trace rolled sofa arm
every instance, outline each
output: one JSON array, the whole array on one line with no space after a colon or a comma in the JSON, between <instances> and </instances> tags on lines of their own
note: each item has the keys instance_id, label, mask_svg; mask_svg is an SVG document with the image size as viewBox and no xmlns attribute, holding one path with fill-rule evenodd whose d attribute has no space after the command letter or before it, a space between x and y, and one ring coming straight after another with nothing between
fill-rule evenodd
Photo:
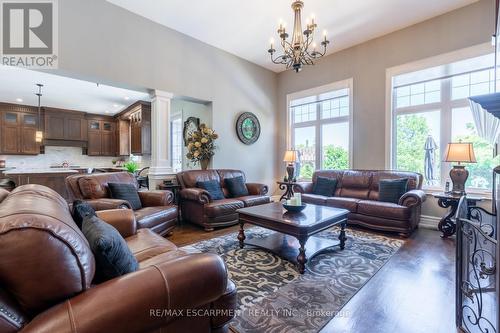
<instances>
[{"instance_id":1,"label":"rolled sofa arm","mask_svg":"<svg viewBox=\"0 0 500 333\"><path fill-rule=\"evenodd\" d=\"M88 203L97 211L103 210L118 209L130 209L132 208L129 202L124 200L118 199L103 198L101 199L84 200Z\"/></svg>"},{"instance_id":2,"label":"rolled sofa arm","mask_svg":"<svg viewBox=\"0 0 500 333\"><path fill-rule=\"evenodd\" d=\"M264 184L256 183L246 183L246 186L248 191L250 195L266 195L268 192L268 186Z\"/></svg>"},{"instance_id":3,"label":"rolled sofa arm","mask_svg":"<svg viewBox=\"0 0 500 333\"><path fill-rule=\"evenodd\" d=\"M206 190L198 188L185 188L187 189L182 189L179 193L181 199L184 200L188 200L197 202L201 204L205 204L209 203L211 199L209 194Z\"/></svg>"},{"instance_id":4,"label":"rolled sofa arm","mask_svg":"<svg viewBox=\"0 0 500 333\"><path fill-rule=\"evenodd\" d=\"M133 211L129 209L114 209L112 210L102 210L96 212L97 216L109 224L116 228L122 237L126 238L136 234L137 228L135 216Z\"/></svg>"},{"instance_id":5,"label":"rolled sofa arm","mask_svg":"<svg viewBox=\"0 0 500 333\"><path fill-rule=\"evenodd\" d=\"M226 268L221 258L213 254L194 254L178 258L149 267L103 283L83 293L53 307L37 316L19 332L26 333L48 333L57 332L61 333L122 332L135 333L156 331L182 316L186 316L187 311L194 310L203 305L208 304L220 298L225 293L228 282ZM185 310L183 311L167 311L169 310ZM201 272L204 278L199 278Z\"/></svg>"},{"instance_id":6,"label":"rolled sofa arm","mask_svg":"<svg viewBox=\"0 0 500 333\"><path fill-rule=\"evenodd\" d=\"M173 192L166 190L155 190L153 191L142 191L138 192L142 205L142 206L147 207L168 206L172 204L173 200Z\"/></svg>"},{"instance_id":7,"label":"rolled sofa arm","mask_svg":"<svg viewBox=\"0 0 500 333\"><path fill-rule=\"evenodd\" d=\"M424 191L420 190L412 190L410 191L405 193L399 200L399 205L409 207L420 205L426 200L426 195Z\"/></svg>"},{"instance_id":8,"label":"rolled sofa arm","mask_svg":"<svg viewBox=\"0 0 500 333\"><path fill-rule=\"evenodd\" d=\"M297 182L294 186L294 191L300 193L312 193L313 187L313 183L311 182Z\"/></svg>"}]
</instances>

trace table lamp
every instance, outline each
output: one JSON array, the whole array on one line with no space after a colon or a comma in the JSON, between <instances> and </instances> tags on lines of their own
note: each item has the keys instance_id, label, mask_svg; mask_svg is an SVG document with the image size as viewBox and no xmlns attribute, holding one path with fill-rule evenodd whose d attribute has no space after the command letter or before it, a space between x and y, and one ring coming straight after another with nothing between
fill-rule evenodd
<instances>
[{"instance_id":1,"label":"table lamp","mask_svg":"<svg viewBox=\"0 0 500 333\"><path fill-rule=\"evenodd\" d=\"M465 194L465 184L468 178L469 173L461 163L476 163L476 158L474 152L472 143L465 143L459 142L457 143L449 143L446 150L445 157L445 162L458 162L458 165L454 165L449 174L453 184L452 193L455 194L461 195Z\"/></svg>"},{"instance_id":2,"label":"table lamp","mask_svg":"<svg viewBox=\"0 0 500 333\"><path fill-rule=\"evenodd\" d=\"M288 181L291 182L293 181L295 173L295 163L298 159L298 155L296 150L287 150L285 153L283 160L284 162L288 162L286 169L288 176Z\"/></svg>"}]
</instances>

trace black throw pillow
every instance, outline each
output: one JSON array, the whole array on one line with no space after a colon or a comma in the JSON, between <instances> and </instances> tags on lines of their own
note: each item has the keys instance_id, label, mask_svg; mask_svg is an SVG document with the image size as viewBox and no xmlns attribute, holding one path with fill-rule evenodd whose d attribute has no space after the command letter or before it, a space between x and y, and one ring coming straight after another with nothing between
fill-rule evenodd
<instances>
[{"instance_id":1,"label":"black throw pillow","mask_svg":"<svg viewBox=\"0 0 500 333\"><path fill-rule=\"evenodd\" d=\"M221 188L219 182L215 180L212 180L208 181L200 181L196 183L196 187L198 188L205 189L209 194L211 199L214 200L220 200L225 198Z\"/></svg>"},{"instance_id":2,"label":"black throw pillow","mask_svg":"<svg viewBox=\"0 0 500 333\"><path fill-rule=\"evenodd\" d=\"M332 179L324 177L317 177L315 184L314 182L313 190L313 194L325 196L330 197L334 196L335 191L337 186L337 179Z\"/></svg>"},{"instance_id":3,"label":"black throw pillow","mask_svg":"<svg viewBox=\"0 0 500 333\"><path fill-rule=\"evenodd\" d=\"M94 215L83 218L82 231L88 241L95 258L96 264L96 272L94 282L103 282L138 270L139 266L137 259L134 257L123 238L115 228Z\"/></svg>"},{"instance_id":4,"label":"black throw pillow","mask_svg":"<svg viewBox=\"0 0 500 333\"><path fill-rule=\"evenodd\" d=\"M92 206L88 203L82 200L76 200L73 204L72 214L73 218L79 229L82 229L82 224L85 217L94 216L96 215L94 210Z\"/></svg>"},{"instance_id":5,"label":"black throw pillow","mask_svg":"<svg viewBox=\"0 0 500 333\"><path fill-rule=\"evenodd\" d=\"M231 197L235 198L249 195L249 193L244 180L242 176L232 178L228 178L224 180L227 188Z\"/></svg>"},{"instance_id":6,"label":"black throw pillow","mask_svg":"<svg viewBox=\"0 0 500 333\"><path fill-rule=\"evenodd\" d=\"M395 203L396 204L398 203L400 198L407 192L408 182L408 178L404 178L400 179L390 179L380 180L379 185L379 201Z\"/></svg>"},{"instance_id":7,"label":"black throw pillow","mask_svg":"<svg viewBox=\"0 0 500 333\"><path fill-rule=\"evenodd\" d=\"M109 190L112 198L124 200L129 202L133 210L137 210L142 208L142 204L139 197L137 189L134 184L126 183L108 183Z\"/></svg>"}]
</instances>

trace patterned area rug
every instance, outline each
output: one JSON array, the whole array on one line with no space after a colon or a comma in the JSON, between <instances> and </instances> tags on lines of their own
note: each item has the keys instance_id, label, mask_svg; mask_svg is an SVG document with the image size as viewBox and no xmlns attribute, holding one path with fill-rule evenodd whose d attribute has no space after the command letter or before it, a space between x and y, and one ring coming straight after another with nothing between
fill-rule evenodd
<instances>
[{"instance_id":1,"label":"patterned area rug","mask_svg":"<svg viewBox=\"0 0 500 333\"><path fill-rule=\"evenodd\" d=\"M236 317L231 324L233 332L281 332L285 333L300 332L317 332L335 316L349 316L349 313L344 313L341 309L358 290L375 274L403 244L402 240L387 237L347 228L347 240L345 250L341 251L338 247L332 251L321 254L308 261L305 274L300 275L293 264L261 249L247 246L243 249L238 248L237 232L201 242L182 248L191 252L209 252L218 254L225 260L230 276L238 288L239 309ZM262 237L272 232L262 228L256 227L245 231L247 237ZM316 236L337 240L339 229L335 227L316 235Z\"/></svg>"}]
</instances>

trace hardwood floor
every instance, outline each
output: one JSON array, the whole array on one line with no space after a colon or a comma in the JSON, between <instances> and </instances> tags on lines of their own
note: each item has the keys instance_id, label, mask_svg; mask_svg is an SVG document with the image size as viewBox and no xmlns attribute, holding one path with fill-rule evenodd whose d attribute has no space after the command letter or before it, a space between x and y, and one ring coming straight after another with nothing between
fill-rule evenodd
<instances>
[{"instance_id":1,"label":"hardwood floor","mask_svg":"<svg viewBox=\"0 0 500 333\"><path fill-rule=\"evenodd\" d=\"M391 332L412 333L445 333L456 332L454 315L455 293L455 238L441 240L439 232L426 229L418 229L407 242L380 270L342 309L342 316L335 317L322 329L320 333L387 333ZM181 246L237 231L239 227L237 225L229 228L219 229L213 232L206 232L202 229L192 225L184 224L176 229L169 239L177 245Z\"/></svg>"},{"instance_id":2,"label":"hardwood floor","mask_svg":"<svg viewBox=\"0 0 500 333\"><path fill-rule=\"evenodd\" d=\"M418 229L407 242L380 270L342 309L346 313L346 317L334 317L320 333L353 333L395 332L414 333L447 333L456 332L454 312L455 300L455 239L440 239L440 232L424 229Z\"/></svg>"}]
</instances>

